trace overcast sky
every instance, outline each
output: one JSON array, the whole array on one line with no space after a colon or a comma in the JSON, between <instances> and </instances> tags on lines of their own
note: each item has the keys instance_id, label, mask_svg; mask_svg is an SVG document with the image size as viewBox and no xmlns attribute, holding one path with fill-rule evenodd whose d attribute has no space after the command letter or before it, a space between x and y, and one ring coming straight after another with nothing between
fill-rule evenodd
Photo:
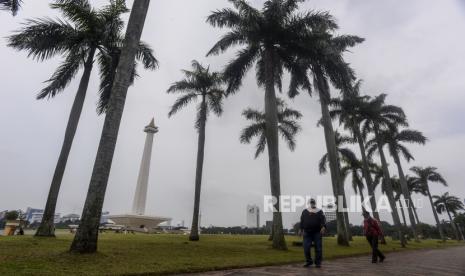
<instances>
[{"instance_id":1,"label":"overcast sky","mask_svg":"<svg viewBox=\"0 0 465 276\"><path fill-rule=\"evenodd\" d=\"M388 92L388 103L403 106L412 128L420 130L430 139L426 147L411 146L416 161L403 165L406 172L411 165L438 167L449 183L449 188L431 184L432 194L441 194L447 191L461 198L465 196L464 144L465 60L465 6L460 0L388 0L382 1L360 0L314 0L303 3L301 10L314 9L328 11L337 18L341 32L362 36L367 40L345 55L363 81L362 92L371 95ZM231 6L226 0L155 0L151 4L142 39L154 47L161 69L151 72L140 71L141 76L129 90L103 209L115 214L128 212L131 207L145 136L143 129L153 116L160 131L155 136L147 202L147 214L173 217L175 223L184 220L189 226L192 214L197 136L194 126L195 109L191 106L169 120L167 114L176 96L166 95L168 86L182 77L180 70L189 68L191 60L196 59L220 71L234 52L215 57L205 58L205 54L221 35L222 31L211 27L204 21L212 10ZM39 63L27 58L26 54L7 48L5 37L20 27L26 18L56 16L45 1L26 0L18 17L12 17L6 12L0 13L0 70L1 74L0 107L0 210L8 209L43 208L62 142L65 128L81 72L66 90L51 100L35 101L35 96L58 65L60 58ZM246 124L240 113L247 107L263 108L264 91L256 86L255 73L250 71L239 93L225 101L225 114L220 118L210 117L207 126L206 149L201 202L202 224L229 226L246 224L246 204L262 204L264 194L270 194L267 155L254 160L254 145L239 144L239 132ZM282 144L280 149L282 193L299 195L316 194L331 194L330 175L319 176L317 168L318 161L325 152L323 129L315 127L320 115L318 99L302 95L289 103L303 113L303 130L297 139L297 150L292 153ZM61 214L81 213L87 190L104 118L95 114L99 76L95 70L92 75L87 97L64 177L57 208ZM433 224L433 218L428 200L423 198L424 208L419 211L420 220ZM284 214L285 227L298 220L299 214ZM361 223L360 214L351 214L352 223ZM392 221L389 213L381 213L382 219ZM345 188L350 195L354 192L348 182ZM254 6L261 7L263 1L253 0ZM90 1L98 7L107 1ZM396 168L391 160L391 173L396 175ZM262 214L261 224L271 216Z\"/></svg>"}]
</instances>

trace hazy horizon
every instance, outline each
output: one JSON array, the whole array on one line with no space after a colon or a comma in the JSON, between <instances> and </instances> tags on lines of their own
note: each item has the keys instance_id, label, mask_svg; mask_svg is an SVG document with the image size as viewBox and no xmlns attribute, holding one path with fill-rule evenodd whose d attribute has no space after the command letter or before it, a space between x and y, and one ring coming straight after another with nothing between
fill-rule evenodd
<instances>
[{"instance_id":1,"label":"hazy horizon","mask_svg":"<svg viewBox=\"0 0 465 276\"><path fill-rule=\"evenodd\" d=\"M363 82L361 92L370 95L388 93L387 102L404 108L409 120L410 128L422 131L429 140L425 146L409 146L416 160L409 163L403 162L405 172L412 166L435 166L448 182L449 188L435 183L430 185L433 195L448 192L463 199L465 195L463 161L465 154L465 129L463 125L465 81L461 74L465 69L464 37L459 35L465 27L465 5L458 0L367 1L315 0L301 4L301 11L312 9L328 11L336 18L340 26L339 34L355 34L367 40L344 55ZM140 76L129 90L103 209L113 214L130 212L145 138L143 130L153 116L160 131L155 135L147 201L147 214L172 217L174 223L184 220L190 226L194 194L195 161L197 149L197 133L194 128L195 106L190 106L169 119L167 114L176 97L165 93L170 84L182 78L181 69L188 69L193 58L219 72L235 53L229 50L226 54L205 58L206 53L225 31L211 27L204 21L211 11L231 5L226 0L172 1L152 1L142 39L151 45L161 66L156 72L139 69ZM39 63L28 58L26 52L18 52L6 46L6 38L28 18L56 17L56 12L49 9L47 1L25 1L24 7L16 18L5 12L0 13L0 68L2 75L0 130L0 210L10 209L44 208L51 180L61 146L66 124L82 70L65 91L52 99L38 101L34 98L59 64L61 57ZM201 201L202 225L235 226L246 224L246 206L253 203L262 206L263 196L270 194L267 154L254 160L254 144L244 145L239 142L239 132L247 123L240 114L246 107L263 108L264 91L256 85L255 72L251 69L238 93L225 100L223 117L210 116L207 123L206 146ZM281 193L298 195L331 194L330 174L318 175L318 161L325 152L323 129L317 127L320 109L317 96L302 95L293 100L288 99L283 90L283 96L289 105L303 113L302 132L298 135L296 151L291 153L284 144L280 143ZM81 118L68 162L56 211L62 214L81 213L87 191L104 118L96 114L98 72L94 68ZM434 224L434 219L427 197L423 197L424 208L419 211L420 221ZM301 214L284 214L284 225L287 229ZM350 214L352 224L361 224L360 214ZM391 175L397 175L395 164L389 158ZM381 220L392 221L390 214L383 212ZM270 219L270 214L261 214L261 224ZM354 194L348 180L345 187L348 194ZM261 8L263 0L248 1ZM90 2L98 6L107 1L96 0ZM355 154L359 155L358 147L354 147ZM129 8L133 1L126 1ZM339 91L332 90L334 97Z\"/></svg>"}]
</instances>

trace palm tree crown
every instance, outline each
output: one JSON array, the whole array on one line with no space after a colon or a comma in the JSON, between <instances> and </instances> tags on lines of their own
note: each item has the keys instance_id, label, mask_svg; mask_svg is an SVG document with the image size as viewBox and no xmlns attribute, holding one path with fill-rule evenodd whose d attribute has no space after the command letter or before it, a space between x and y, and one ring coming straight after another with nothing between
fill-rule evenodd
<instances>
[{"instance_id":1,"label":"palm tree crown","mask_svg":"<svg viewBox=\"0 0 465 276\"><path fill-rule=\"evenodd\" d=\"M457 197L451 195L447 192L440 196L436 196L438 195L433 196L433 199L435 199L434 204L438 213L440 214L447 211L452 212L456 216L457 212L464 209L464 205L460 199Z\"/></svg>"},{"instance_id":2,"label":"palm tree crown","mask_svg":"<svg viewBox=\"0 0 465 276\"><path fill-rule=\"evenodd\" d=\"M437 170L435 167L428 167L424 168L420 167L413 167L409 169L414 173L414 176L409 179L410 186L422 193L425 193L428 198L430 202L433 214L442 240L445 241L446 237L445 237L443 229L438 217L436 209L434 205L433 198L431 194L428 182L435 182L443 184L445 186L447 186L447 182ZM457 232L456 234L457 238L458 236Z\"/></svg>"},{"instance_id":3,"label":"palm tree crown","mask_svg":"<svg viewBox=\"0 0 465 276\"><path fill-rule=\"evenodd\" d=\"M438 213L441 214L444 212L446 212L450 220L452 228L457 240L463 239L463 235L457 226L452 217L451 212L455 217L458 211L464 209L464 206L460 199L454 196L450 196L448 192L440 196L433 196L433 199L435 199L434 204Z\"/></svg>"},{"instance_id":4,"label":"palm tree crown","mask_svg":"<svg viewBox=\"0 0 465 276\"><path fill-rule=\"evenodd\" d=\"M363 197L364 184L362 179L363 175L362 170L362 165L360 160L353 160L349 162L345 162L340 171L341 171L342 183L345 183L345 181L350 174L352 182L351 180L352 187L355 193L359 194Z\"/></svg>"},{"instance_id":5,"label":"palm tree crown","mask_svg":"<svg viewBox=\"0 0 465 276\"><path fill-rule=\"evenodd\" d=\"M341 147L345 144L349 144L353 143L353 139L350 137L343 135L342 135L337 131L335 131L335 138L339 161L344 164L355 164L359 161L358 160L355 154L350 148L346 147ZM327 171L328 155L326 152L322 157L319 162L319 170L320 174L325 174Z\"/></svg>"},{"instance_id":6,"label":"palm tree crown","mask_svg":"<svg viewBox=\"0 0 465 276\"><path fill-rule=\"evenodd\" d=\"M266 58L272 59L271 67L273 81L280 91L282 87L283 67L291 74L294 81L306 76L302 66L296 59L296 54L303 53L303 40L309 37L309 30L319 26L337 27L333 18L326 12L316 12L296 13L298 3L304 0L271 0L265 1L263 9L259 10L251 6L245 0L228 0L234 5L235 9L227 8L213 12L206 21L215 27L231 29L212 48L207 55L217 55L234 46L244 46L244 48L238 51L236 56L226 67L224 71L225 78L228 82L227 93L236 92L241 85L244 76L254 63L256 63L257 81L260 86L265 85ZM295 91L302 83L291 82L290 90ZM308 82L305 88L310 89Z\"/></svg>"},{"instance_id":7,"label":"palm tree crown","mask_svg":"<svg viewBox=\"0 0 465 276\"><path fill-rule=\"evenodd\" d=\"M426 168L420 167L415 166L409 169L414 173L414 176L412 176L410 181L412 186L418 186L422 188L423 189L429 190L428 182L432 182L444 184L442 185L447 186L447 182L446 181L441 174L437 172L437 168L433 167L424 167Z\"/></svg>"},{"instance_id":8,"label":"palm tree crown","mask_svg":"<svg viewBox=\"0 0 465 276\"><path fill-rule=\"evenodd\" d=\"M363 81L358 80L349 91L344 91L341 97L332 98L330 102L331 109L330 111L330 115L332 119L338 119L340 125L344 127L344 129L348 130L355 139L357 139L357 130L360 131L360 125L364 119L363 114L363 107L367 102L369 98L368 96L360 96L360 87Z\"/></svg>"},{"instance_id":9,"label":"palm tree crown","mask_svg":"<svg viewBox=\"0 0 465 276\"><path fill-rule=\"evenodd\" d=\"M169 93L179 93L181 95L172 106L168 115L171 117L190 103L200 98L203 99L202 100L197 109L198 110L196 124L196 128L198 129L202 120L206 120L210 111L211 111L217 115L221 115L223 111L222 105L222 101L224 97L224 91L221 86L223 84L223 80L221 74L217 72L211 72L209 67L205 67L197 61L193 59L192 64L193 71L183 70L185 77L183 80L173 83L167 91Z\"/></svg>"},{"instance_id":10,"label":"palm tree crown","mask_svg":"<svg viewBox=\"0 0 465 276\"><path fill-rule=\"evenodd\" d=\"M414 160L414 157L408 149L403 143L416 143L422 145L426 143L427 139L421 132L415 130L405 129L398 132L397 128L391 129L391 128L380 131L379 135L381 142L387 145L391 156L396 157L401 155L408 161ZM368 141L366 145L368 149L368 155L371 156L377 149L376 138L372 138L372 139Z\"/></svg>"},{"instance_id":11,"label":"palm tree crown","mask_svg":"<svg viewBox=\"0 0 465 276\"><path fill-rule=\"evenodd\" d=\"M120 15L128 12L124 0L113 0L107 5L98 10L94 9L87 0L61 0L51 4L51 8L59 10L63 14L64 20L47 18L41 19L31 19L26 21L25 26L10 37L8 46L28 52L28 56L40 61L48 59L61 54L65 59L49 80L45 81L48 85L39 92L37 99L49 98L64 90L84 64L88 57L97 51L97 60L100 71L100 99L98 105L98 113L104 113L107 106L123 40L121 33L125 24ZM146 43L140 43L137 59L142 62L146 69L155 69L158 64L151 48ZM135 71L133 76L137 75Z\"/></svg>"},{"instance_id":12,"label":"palm tree crown","mask_svg":"<svg viewBox=\"0 0 465 276\"><path fill-rule=\"evenodd\" d=\"M369 99L363 109L364 122L363 123L362 131L365 137L369 133L373 131L377 128L380 130L388 128L394 129L401 126L408 126L405 113L401 107L390 105L385 104L386 94L382 94L370 99Z\"/></svg>"},{"instance_id":13,"label":"palm tree crown","mask_svg":"<svg viewBox=\"0 0 465 276\"><path fill-rule=\"evenodd\" d=\"M266 144L266 135L265 137L266 130L265 113L249 108L244 110L242 114L247 120L253 121L253 123L242 130L240 137L241 143L249 144L254 137L258 137L258 141L256 146L255 159L265 150ZM287 107L283 100L278 99L278 129L281 136L284 139L291 151L295 149L296 144L295 141L295 135L302 129L297 121L302 117L301 113L297 111Z\"/></svg>"}]
</instances>

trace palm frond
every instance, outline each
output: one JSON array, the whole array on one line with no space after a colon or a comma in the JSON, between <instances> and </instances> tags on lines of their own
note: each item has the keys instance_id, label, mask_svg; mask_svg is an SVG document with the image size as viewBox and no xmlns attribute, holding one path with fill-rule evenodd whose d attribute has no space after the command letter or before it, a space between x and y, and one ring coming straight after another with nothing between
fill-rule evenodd
<instances>
[{"instance_id":1,"label":"palm frond","mask_svg":"<svg viewBox=\"0 0 465 276\"><path fill-rule=\"evenodd\" d=\"M197 99L198 95L194 93L191 92L184 95L183 95L177 99L171 108L168 114L169 117L173 116L175 114L183 108L193 101Z\"/></svg>"},{"instance_id":2,"label":"palm frond","mask_svg":"<svg viewBox=\"0 0 465 276\"><path fill-rule=\"evenodd\" d=\"M248 120L252 120L258 122L264 122L265 118L265 116L263 113L251 108L248 108L242 112L242 115Z\"/></svg>"},{"instance_id":3,"label":"palm frond","mask_svg":"<svg viewBox=\"0 0 465 276\"><path fill-rule=\"evenodd\" d=\"M60 10L61 13L68 19L77 25L82 29L89 29L93 26L98 24L97 17L98 19L97 12L93 9L88 0L56 0L54 3L50 4L51 8Z\"/></svg>"},{"instance_id":4,"label":"palm frond","mask_svg":"<svg viewBox=\"0 0 465 276\"><path fill-rule=\"evenodd\" d=\"M246 144L250 143L253 138L261 135L265 133L265 123L255 123L248 126L241 131L240 140L240 142Z\"/></svg>"},{"instance_id":5,"label":"palm frond","mask_svg":"<svg viewBox=\"0 0 465 276\"><path fill-rule=\"evenodd\" d=\"M100 83L99 90L99 100L97 104L97 113L100 115L106 112L110 98L117 67L119 60L120 51L115 51L115 52L108 54L101 52L97 53L97 59L99 66Z\"/></svg>"},{"instance_id":6,"label":"palm frond","mask_svg":"<svg viewBox=\"0 0 465 276\"><path fill-rule=\"evenodd\" d=\"M300 127L295 127L294 125L290 124L281 124L278 126L278 130L284 140L287 144L290 150L293 152L296 146L295 135L300 129ZM292 127L289 127L289 125L292 125Z\"/></svg>"},{"instance_id":7,"label":"palm frond","mask_svg":"<svg viewBox=\"0 0 465 276\"><path fill-rule=\"evenodd\" d=\"M243 34L241 32L237 31L232 31L227 33L211 48L207 54L207 56L213 55L217 55L220 53L222 53L231 47L245 43L245 38Z\"/></svg>"},{"instance_id":8,"label":"palm frond","mask_svg":"<svg viewBox=\"0 0 465 276\"><path fill-rule=\"evenodd\" d=\"M149 45L144 42L140 41L142 42L139 42L139 46L136 55L136 59L142 62L143 65L145 69L147 69L154 70L158 68L158 61L153 54L153 50Z\"/></svg>"},{"instance_id":9,"label":"palm frond","mask_svg":"<svg viewBox=\"0 0 465 276\"><path fill-rule=\"evenodd\" d=\"M213 11L212 14L207 17L207 23L208 23L214 27L219 27L221 28L226 27L231 28L235 27L239 25L241 21L241 17L240 14L233 10L229 8L224 8L224 9Z\"/></svg>"},{"instance_id":10,"label":"palm frond","mask_svg":"<svg viewBox=\"0 0 465 276\"><path fill-rule=\"evenodd\" d=\"M216 115L220 116L222 114L223 110L223 105L224 91L218 88L214 88L209 91L207 97L209 109L213 111Z\"/></svg>"},{"instance_id":11,"label":"palm frond","mask_svg":"<svg viewBox=\"0 0 465 276\"><path fill-rule=\"evenodd\" d=\"M426 143L427 139L422 133L422 132L414 130L406 129L399 132L396 137L398 141L405 142L421 144L422 145Z\"/></svg>"},{"instance_id":12,"label":"palm frond","mask_svg":"<svg viewBox=\"0 0 465 276\"><path fill-rule=\"evenodd\" d=\"M403 156L408 162L415 159L409 150L405 146L401 145L397 145L397 148Z\"/></svg>"},{"instance_id":13,"label":"palm frond","mask_svg":"<svg viewBox=\"0 0 465 276\"><path fill-rule=\"evenodd\" d=\"M75 51L71 51L64 61L57 69L49 80L45 81L48 85L37 95L37 99L52 98L58 93L64 90L74 77L78 71L84 60L86 56L83 52L78 49Z\"/></svg>"},{"instance_id":14,"label":"palm frond","mask_svg":"<svg viewBox=\"0 0 465 276\"><path fill-rule=\"evenodd\" d=\"M264 133L260 135L258 140L257 142L255 156L254 154L255 159L259 157L260 154L264 152L266 145L266 137Z\"/></svg>"},{"instance_id":15,"label":"palm frond","mask_svg":"<svg viewBox=\"0 0 465 276\"><path fill-rule=\"evenodd\" d=\"M17 13L21 7L23 1L21 0L0 0L0 9L2 10L6 10L11 12L14 17L15 15L16 17Z\"/></svg>"},{"instance_id":16,"label":"palm frond","mask_svg":"<svg viewBox=\"0 0 465 276\"><path fill-rule=\"evenodd\" d=\"M344 161L348 163L354 164L358 162L358 160L355 154L351 149L347 148L339 148L338 151Z\"/></svg>"},{"instance_id":17,"label":"palm frond","mask_svg":"<svg viewBox=\"0 0 465 276\"><path fill-rule=\"evenodd\" d=\"M49 18L44 19L31 19L26 21L23 25L24 27L14 32L14 34L8 37L8 46L20 51L26 51L30 57L41 61L52 57L58 54L69 51L76 48L83 36L68 23L60 20L53 20Z\"/></svg>"},{"instance_id":18,"label":"palm frond","mask_svg":"<svg viewBox=\"0 0 465 276\"><path fill-rule=\"evenodd\" d=\"M326 165L328 161L328 154L324 154L320 160L319 163L318 167L319 169L319 173L322 174L326 174L327 172L327 165Z\"/></svg>"},{"instance_id":19,"label":"palm frond","mask_svg":"<svg viewBox=\"0 0 465 276\"><path fill-rule=\"evenodd\" d=\"M233 93L237 91L241 85L243 77L253 64L254 61L256 60L259 49L258 47L250 47L250 46L245 49L239 51L235 59L229 62L224 70L223 74L224 78L227 83L227 88L226 90L227 94Z\"/></svg>"},{"instance_id":20,"label":"palm frond","mask_svg":"<svg viewBox=\"0 0 465 276\"><path fill-rule=\"evenodd\" d=\"M172 84L167 91L167 93L173 93L177 92L186 93L196 93L201 94L197 92L197 87L195 83L191 80L185 79L184 80L178 81Z\"/></svg>"}]
</instances>

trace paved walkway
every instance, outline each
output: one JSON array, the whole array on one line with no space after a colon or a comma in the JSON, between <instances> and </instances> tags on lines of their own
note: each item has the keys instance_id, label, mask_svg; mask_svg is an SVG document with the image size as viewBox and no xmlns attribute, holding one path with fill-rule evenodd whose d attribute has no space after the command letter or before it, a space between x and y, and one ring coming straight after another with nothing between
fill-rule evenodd
<instances>
[{"instance_id":1,"label":"paved walkway","mask_svg":"<svg viewBox=\"0 0 465 276\"><path fill-rule=\"evenodd\" d=\"M274 266L211 272L202 273L196 275L203 275L218 276L222 275L235 276L249 275L258 276L267 276L280 275L284 276L305 275L365 275L414 276L457 276L455 275L465 276L465 245L446 249L424 250L420 250L386 254L386 260L380 264L372 264L370 256L342 258L324 262L322 268L303 268L301 264L297 264L281 266Z\"/></svg>"}]
</instances>

